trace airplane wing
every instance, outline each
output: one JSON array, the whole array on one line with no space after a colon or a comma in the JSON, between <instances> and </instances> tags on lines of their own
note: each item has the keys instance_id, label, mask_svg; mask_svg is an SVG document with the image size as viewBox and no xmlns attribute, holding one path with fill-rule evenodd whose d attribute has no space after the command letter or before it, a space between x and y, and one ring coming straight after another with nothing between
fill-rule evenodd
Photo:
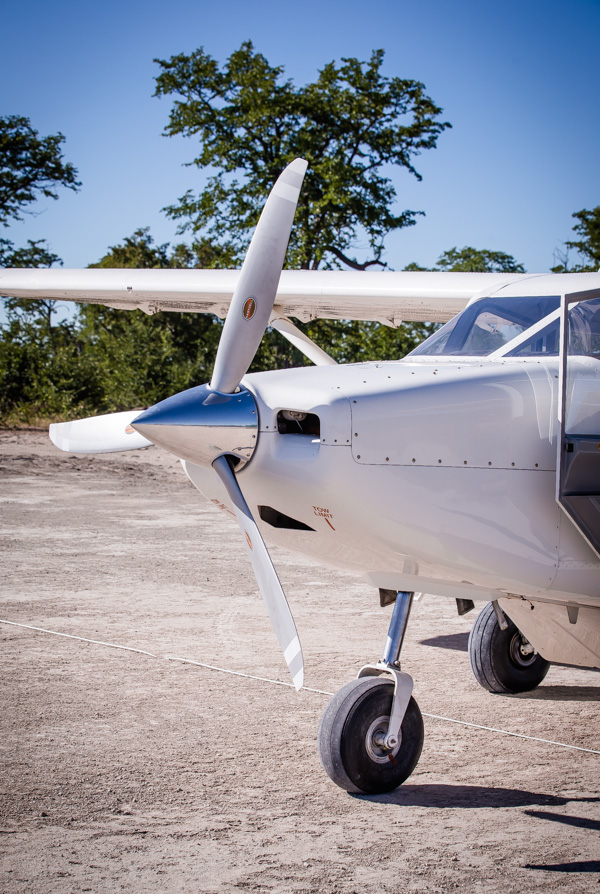
<instances>
[{"instance_id":1,"label":"airplane wing","mask_svg":"<svg viewBox=\"0 0 600 894\"><path fill-rule=\"evenodd\" d=\"M274 314L298 319L305 322L317 319L344 319L377 321L392 326L419 321L446 322L457 314L476 296L532 277L522 274L430 272L375 272L283 270L274 306ZM35 299L53 299L105 305L119 309L139 309L150 314L160 311L211 313L225 318L240 272L235 270L165 269L88 269L0 268L0 296Z\"/></svg>"}]
</instances>

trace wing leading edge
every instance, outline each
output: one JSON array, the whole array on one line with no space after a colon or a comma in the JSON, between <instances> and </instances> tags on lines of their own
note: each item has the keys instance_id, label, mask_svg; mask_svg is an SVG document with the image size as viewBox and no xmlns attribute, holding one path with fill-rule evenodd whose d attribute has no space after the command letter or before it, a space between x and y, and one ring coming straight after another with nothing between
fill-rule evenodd
<instances>
[{"instance_id":1,"label":"wing leading edge","mask_svg":"<svg viewBox=\"0 0 600 894\"><path fill-rule=\"evenodd\" d=\"M484 290L494 289L523 277L519 275L475 273L376 272L283 270L275 304L278 314L295 317L303 321L325 318L330 319L376 320L391 325L398 325L403 321L447 321L461 311L472 298ZM239 274L237 270L155 269L6 269L0 271L0 296L33 299L40 298L101 304L120 309L140 309L147 313L163 311L210 313L225 317Z\"/></svg>"},{"instance_id":2,"label":"wing leading edge","mask_svg":"<svg viewBox=\"0 0 600 894\"><path fill-rule=\"evenodd\" d=\"M378 321L390 326L419 321L445 322L455 316L475 297L498 292L553 294L600 286L600 274L528 274L432 272L372 272L284 270L281 275L274 311L283 317L294 317L304 322L316 319L342 319ZM165 269L88 269L0 268L0 296L33 299L40 298L100 304L120 309L140 309L150 314L160 311L211 313L221 317L226 315L239 275L237 270Z\"/></svg>"}]
</instances>

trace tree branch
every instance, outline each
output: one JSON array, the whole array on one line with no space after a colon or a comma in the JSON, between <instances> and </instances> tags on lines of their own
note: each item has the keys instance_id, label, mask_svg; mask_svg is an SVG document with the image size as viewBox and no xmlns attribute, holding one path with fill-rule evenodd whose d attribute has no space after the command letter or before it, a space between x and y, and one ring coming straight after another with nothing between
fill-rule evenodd
<instances>
[{"instance_id":1,"label":"tree branch","mask_svg":"<svg viewBox=\"0 0 600 894\"><path fill-rule=\"evenodd\" d=\"M330 246L326 249L333 254L340 260L348 266L356 270L364 270L373 265L378 265L384 268L388 266L387 263L377 260L373 260L362 263L362 264L345 256L339 249Z\"/></svg>"}]
</instances>

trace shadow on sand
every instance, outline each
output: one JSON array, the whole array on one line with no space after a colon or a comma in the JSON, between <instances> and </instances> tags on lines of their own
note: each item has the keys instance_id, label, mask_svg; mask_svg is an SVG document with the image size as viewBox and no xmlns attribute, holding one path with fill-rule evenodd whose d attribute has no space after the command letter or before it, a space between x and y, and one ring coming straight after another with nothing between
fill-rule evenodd
<instances>
[{"instance_id":1,"label":"shadow on sand","mask_svg":"<svg viewBox=\"0 0 600 894\"><path fill-rule=\"evenodd\" d=\"M525 700L558 701L591 701L595 702L600 700L600 686L562 685L547 685L543 684L536 689L528 692L512 695L508 695L509 698L515 698Z\"/></svg>"},{"instance_id":2,"label":"shadow on sand","mask_svg":"<svg viewBox=\"0 0 600 894\"><path fill-rule=\"evenodd\" d=\"M567 863L551 864L526 864L524 868L529 869L567 873L600 873L600 860L589 860L587 861L576 861Z\"/></svg>"},{"instance_id":3,"label":"shadow on sand","mask_svg":"<svg viewBox=\"0 0 600 894\"><path fill-rule=\"evenodd\" d=\"M420 644L445 649L467 652L469 635L467 632L463 632L454 634L440 635L420 641Z\"/></svg>"},{"instance_id":4,"label":"shadow on sand","mask_svg":"<svg viewBox=\"0 0 600 894\"><path fill-rule=\"evenodd\" d=\"M442 784L405 784L392 792L380 795L354 795L353 797L377 803L411 807L448 808L463 808L467 809L509 807L515 808L537 806L563 806L571 802L600 803L600 797L567 798L554 795L507 788ZM559 820L561 815L532 811L526 811L535 817Z\"/></svg>"},{"instance_id":5,"label":"shadow on sand","mask_svg":"<svg viewBox=\"0 0 600 894\"><path fill-rule=\"evenodd\" d=\"M526 810L524 813L534 818L546 820L580 828L596 831L600 831L600 820L596 820L584 817L579 817L568 815L556 814L545 811ZM598 801L600 799L577 799L579 800Z\"/></svg>"}]
</instances>

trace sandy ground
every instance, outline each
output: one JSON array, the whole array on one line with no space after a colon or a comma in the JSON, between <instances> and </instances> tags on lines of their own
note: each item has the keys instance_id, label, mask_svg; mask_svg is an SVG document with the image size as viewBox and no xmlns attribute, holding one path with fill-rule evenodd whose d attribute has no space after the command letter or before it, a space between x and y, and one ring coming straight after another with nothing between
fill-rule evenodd
<instances>
[{"instance_id":1,"label":"sandy ground","mask_svg":"<svg viewBox=\"0 0 600 894\"><path fill-rule=\"evenodd\" d=\"M554 666L538 691L518 697L493 696L480 689L470 674L466 646L473 615L458 618L452 601L427 598L415 607L403 654L404 667L416 678L415 695L425 715L426 741L421 761L409 781L390 796L350 797L325 778L316 754L316 728L328 696L272 683L288 679L233 521L199 496L173 459L156 449L105 457L79 458L57 453L42 433L0 433L1 568L0 885L1 892L295 892L475 892L600 891L600 754L508 735L514 733L599 751L600 677L594 672ZM380 655L391 609L378 607L377 594L349 575L316 566L276 548L273 557L294 612L304 648L308 688L333 692L355 675L358 667ZM183 658L251 675L239 676L178 660ZM484 731L452 720L494 727L508 732Z\"/></svg>"}]
</instances>

